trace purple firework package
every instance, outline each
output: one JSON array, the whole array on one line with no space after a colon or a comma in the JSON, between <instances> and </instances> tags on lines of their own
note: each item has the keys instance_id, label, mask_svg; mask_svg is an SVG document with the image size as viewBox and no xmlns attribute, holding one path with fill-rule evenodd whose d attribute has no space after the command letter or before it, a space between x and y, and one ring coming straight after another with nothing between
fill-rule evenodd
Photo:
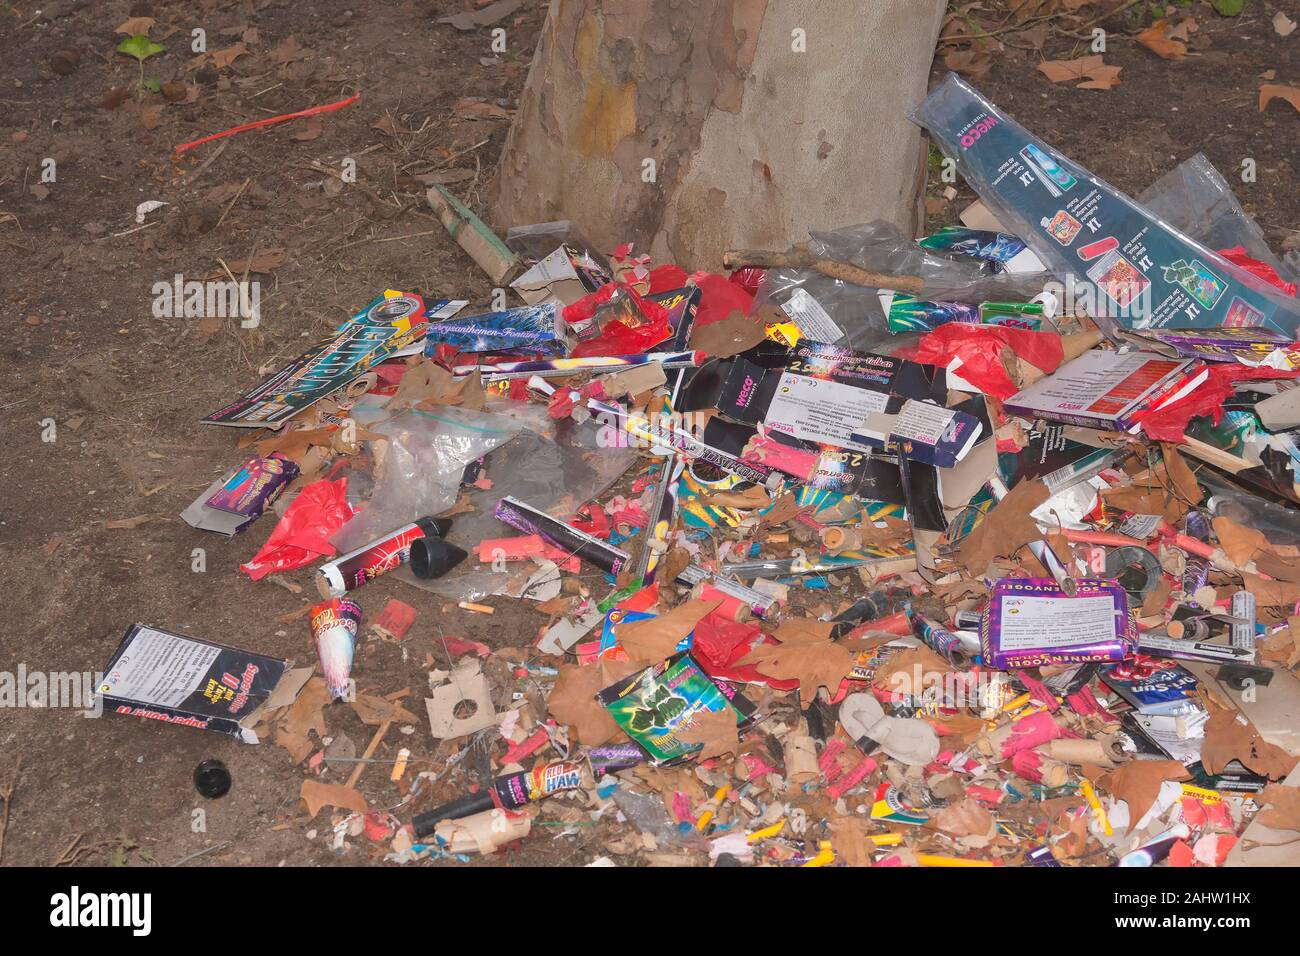
<instances>
[{"instance_id":1,"label":"purple firework package","mask_svg":"<svg viewBox=\"0 0 1300 956\"><path fill-rule=\"evenodd\" d=\"M992 588L990 603L981 625L981 645L984 664L1002 670L1059 663L1124 660L1135 652L1137 635L1136 622L1129 612L1126 592L1117 582L1100 579L1077 579L1074 596L1065 593L1054 579L1030 578L1026 579L1001 579Z\"/></svg>"}]
</instances>

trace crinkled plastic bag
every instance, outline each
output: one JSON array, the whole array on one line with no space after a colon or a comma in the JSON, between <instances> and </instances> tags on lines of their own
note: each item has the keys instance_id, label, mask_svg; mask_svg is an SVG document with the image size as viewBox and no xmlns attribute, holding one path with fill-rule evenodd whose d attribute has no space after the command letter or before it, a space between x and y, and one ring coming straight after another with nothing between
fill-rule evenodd
<instances>
[{"instance_id":1,"label":"crinkled plastic bag","mask_svg":"<svg viewBox=\"0 0 1300 956\"><path fill-rule=\"evenodd\" d=\"M492 485L489 489L466 488L473 513L456 515L447 540L474 554L481 540L515 536L515 531L494 517L495 506L507 495L566 519L585 503L599 496L625 473L638 458L635 449L608 447L598 441L592 424L578 425L568 419L553 424L547 432L527 430L487 456L485 472ZM476 601L488 596L512 593L511 583L520 584L535 566L512 562L504 573L471 558L443 577L431 580L418 579L405 567L396 576L424 590L459 600ZM544 414L542 406L530 406Z\"/></svg>"},{"instance_id":2,"label":"crinkled plastic bag","mask_svg":"<svg viewBox=\"0 0 1300 956\"><path fill-rule=\"evenodd\" d=\"M1262 229L1246 214L1224 178L1203 154L1198 153L1161 177L1139 196L1139 202L1166 222L1217 251L1241 246L1254 258L1268 264L1285 279L1294 281L1296 276L1290 267L1275 256L1266 243Z\"/></svg>"},{"instance_id":3,"label":"crinkled plastic bag","mask_svg":"<svg viewBox=\"0 0 1300 956\"><path fill-rule=\"evenodd\" d=\"M986 301L1028 301L1040 294L1050 277L1047 273L990 275L981 262L970 257L929 251L903 236L891 223L879 221L828 231L812 231L809 250L812 254L880 273L919 276L924 280L923 299L977 304ZM878 288L857 285L804 269L768 268L754 305L775 304L790 316L808 339L865 351L885 351L898 347Z\"/></svg>"},{"instance_id":4,"label":"crinkled plastic bag","mask_svg":"<svg viewBox=\"0 0 1300 956\"><path fill-rule=\"evenodd\" d=\"M375 488L365 508L330 539L341 554L349 551L423 516L436 516L456 503L462 474L467 465L520 434L521 424L503 416L448 406L429 411L410 409L387 421L373 425L371 429L387 439L382 459L377 459Z\"/></svg>"}]
</instances>

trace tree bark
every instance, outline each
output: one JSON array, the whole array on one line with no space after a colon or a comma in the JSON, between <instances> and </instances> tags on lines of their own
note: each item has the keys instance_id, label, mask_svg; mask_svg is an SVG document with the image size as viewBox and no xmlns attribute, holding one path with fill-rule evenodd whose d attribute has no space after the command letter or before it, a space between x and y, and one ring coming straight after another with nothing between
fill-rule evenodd
<instances>
[{"instance_id":1,"label":"tree bark","mask_svg":"<svg viewBox=\"0 0 1300 956\"><path fill-rule=\"evenodd\" d=\"M919 132L903 115L924 97L944 0L553 0L491 193L497 227L568 218L604 252L623 242L688 268L718 268L727 248L783 249L807 239L807 231L885 218L912 235L920 223L924 165Z\"/></svg>"}]
</instances>

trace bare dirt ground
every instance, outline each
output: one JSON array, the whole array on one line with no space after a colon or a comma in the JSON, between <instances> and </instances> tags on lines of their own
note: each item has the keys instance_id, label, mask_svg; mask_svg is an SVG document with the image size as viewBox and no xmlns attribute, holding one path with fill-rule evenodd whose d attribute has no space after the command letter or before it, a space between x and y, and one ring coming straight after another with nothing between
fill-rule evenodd
<instances>
[{"instance_id":1,"label":"bare dirt ground","mask_svg":"<svg viewBox=\"0 0 1300 956\"><path fill-rule=\"evenodd\" d=\"M305 662L314 658L306 621L276 622L314 597L310 569L285 576L302 593L249 579L236 569L265 541L270 521L229 542L188 528L176 515L238 456L235 435L197 422L259 379L259 370L285 362L385 288L410 288L487 305L490 285L429 214L417 176L433 173L455 180L453 190L477 207L508 127L493 108L515 106L544 11L536 1L506 20L507 52L493 55L486 31L460 32L436 18L475 6L469 0L172 2L0 2L0 307L6 389L0 395L0 564L8 614L0 670L92 672L100 669L130 623L140 621ZM74 710L6 710L0 718L0 786L18 774L3 863L49 865L79 836L85 863L171 864L208 849L190 865L371 863L387 848L355 839L341 857L329 849L326 815L310 822L296 799L303 774L278 746L241 746L215 735L111 717L88 721ZM1251 0L1239 19L1206 18L1191 56L1171 64L1113 32L1107 61L1124 67L1119 86L1105 92L1053 85L1034 69L1038 52L1008 47L980 88L1028 127L1124 190L1136 193L1178 161L1203 150L1226 175L1275 248L1294 239L1299 218L1297 115L1281 102L1257 112L1259 74L1276 69L1277 83L1300 83L1300 35L1277 37L1269 21L1278 9L1300 22L1300 3ZM518 645L542 622L536 612L502 601L491 618L447 608L431 596L382 579L366 588L368 604L399 596L421 611L406 659L392 645L368 646L355 665L362 687L387 694L409 686L417 708L428 653L445 666L432 629L497 646ZM261 328L242 331L234 318L217 329L152 315L153 285L179 274L198 280L267 250L283 250L283 262L262 275ZM193 87L180 103L137 88L137 62L113 51L128 16L154 17L152 35L167 51L144 62L144 77ZM611 831L604 826L554 841L536 829L516 859L533 864L582 863L600 854ZM346 109L230 138L173 158L173 145L242 123L357 94L362 98ZM226 798L206 804L206 832L193 831L193 768L214 755L230 767L235 786ZM372 733L346 707L328 712L329 730L363 748ZM371 769L359 784L375 807L392 806L401 797L382 769ZM391 757L401 745L432 756L427 725L409 739L392 733L375 756ZM136 232L135 207L151 198L171 203ZM1059 37L1047 40L1048 58L1082 55L1083 46ZM189 39L198 26L219 56L196 61ZM347 156L357 162L357 182L340 189L333 172ZM1258 180L1248 185L1232 174L1246 156L1256 159ZM57 179L41 184L45 159L54 159ZM193 571L193 548L206 551L206 571ZM967 193L934 220L952 221Z\"/></svg>"}]
</instances>

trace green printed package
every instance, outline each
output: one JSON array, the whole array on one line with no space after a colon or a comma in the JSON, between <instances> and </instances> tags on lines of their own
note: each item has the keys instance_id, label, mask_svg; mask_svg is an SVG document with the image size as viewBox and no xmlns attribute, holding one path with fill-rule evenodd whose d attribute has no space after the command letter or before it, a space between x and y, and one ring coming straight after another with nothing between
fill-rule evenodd
<instances>
[{"instance_id":1,"label":"green printed package","mask_svg":"<svg viewBox=\"0 0 1300 956\"><path fill-rule=\"evenodd\" d=\"M615 721L647 754L652 762L658 765L680 762L690 757L702 745L683 742L676 735L694 723L697 714L729 708L736 713L738 723L743 724L753 713L753 704L737 692L731 697L697 665L687 652L683 652L621 680L599 692L596 698L609 712Z\"/></svg>"}]
</instances>

